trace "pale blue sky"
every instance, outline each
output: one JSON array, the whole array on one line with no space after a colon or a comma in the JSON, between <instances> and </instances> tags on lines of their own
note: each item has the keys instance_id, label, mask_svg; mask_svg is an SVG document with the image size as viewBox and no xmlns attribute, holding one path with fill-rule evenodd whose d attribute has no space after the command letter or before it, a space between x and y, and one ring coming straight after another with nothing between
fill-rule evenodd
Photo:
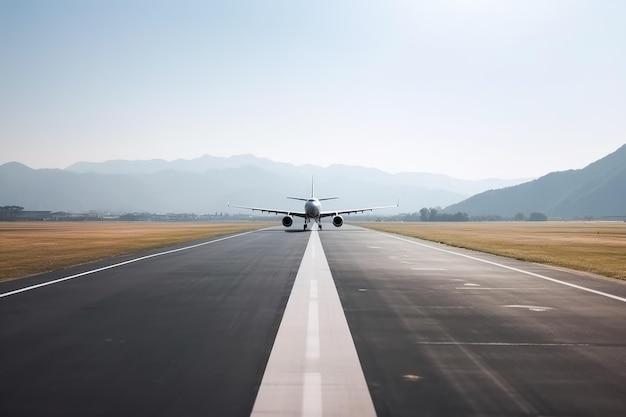
<instances>
[{"instance_id":1,"label":"pale blue sky","mask_svg":"<svg viewBox=\"0 0 626 417\"><path fill-rule=\"evenodd\" d=\"M278 161L326 166L335 163L369 166L392 172L408 171L435 172L468 179L537 177L552 171L582 167L616 150L626 139L626 1L500 0L296 1L54 1L0 0L0 163L16 160L35 168L62 168L78 161L101 161L110 159L193 158L208 154L220 156L251 153Z\"/></svg>"}]
</instances>

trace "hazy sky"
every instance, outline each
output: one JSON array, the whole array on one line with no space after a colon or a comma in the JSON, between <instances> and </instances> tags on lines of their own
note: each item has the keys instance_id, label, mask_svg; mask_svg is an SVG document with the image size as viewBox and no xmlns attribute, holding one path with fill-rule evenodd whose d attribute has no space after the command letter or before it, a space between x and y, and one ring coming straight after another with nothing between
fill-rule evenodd
<instances>
[{"instance_id":1,"label":"hazy sky","mask_svg":"<svg viewBox=\"0 0 626 417\"><path fill-rule=\"evenodd\" d=\"M525 0L389 1L340 0L108 1L52 1L0 0L0 163L17 160L34 168L63 168L77 161L101 161L111 159L194 158L206 154L225 156L247 153L296 164L327 165L337 163L375 167L392 173L404 171L435 172L468 179L536 177L552 171L583 167L626 144L626 1Z\"/></svg>"}]
</instances>

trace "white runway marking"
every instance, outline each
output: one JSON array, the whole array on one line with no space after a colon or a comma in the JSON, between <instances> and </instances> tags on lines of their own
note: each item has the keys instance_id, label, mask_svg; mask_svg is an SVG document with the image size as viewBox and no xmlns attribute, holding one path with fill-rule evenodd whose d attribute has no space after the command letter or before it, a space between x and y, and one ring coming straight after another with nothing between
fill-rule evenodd
<instances>
[{"instance_id":1,"label":"white runway marking","mask_svg":"<svg viewBox=\"0 0 626 417\"><path fill-rule=\"evenodd\" d=\"M251 415L255 417L278 416L306 416L316 417L325 415L371 417L376 415L355 347L321 243L318 232L312 230L309 242L295 280L268 362Z\"/></svg>"},{"instance_id":2,"label":"white runway marking","mask_svg":"<svg viewBox=\"0 0 626 417\"><path fill-rule=\"evenodd\" d=\"M386 233L380 233L391 238L412 244L424 247L438 251L451 254L491 265L517 272L566 286L584 291L623 302L626 302L626 298L622 297L570 283L542 275L516 268L483 259L460 253L436 247Z\"/></svg>"},{"instance_id":3,"label":"white runway marking","mask_svg":"<svg viewBox=\"0 0 626 417\"><path fill-rule=\"evenodd\" d=\"M320 359L319 321L318 291L317 280L311 280L310 285L310 292L308 316L307 328L306 351L306 359Z\"/></svg>"},{"instance_id":4,"label":"white runway marking","mask_svg":"<svg viewBox=\"0 0 626 417\"><path fill-rule=\"evenodd\" d=\"M445 271L445 269L441 268L426 268L414 267L410 270L419 271L427 272L430 271Z\"/></svg>"},{"instance_id":5,"label":"white runway marking","mask_svg":"<svg viewBox=\"0 0 626 417\"><path fill-rule=\"evenodd\" d=\"M504 342L416 342L417 345L447 346L492 346L499 347L497 346L508 347L589 347L593 345L586 343L546 343Z\"/></svg>"},{"instance_id":6,"label":"white runway marking","mask_svg":"<svg viewBox=\"0 0 626 417\"><path fill-rule=\"evenodd\" d=\"M144 256L126 261L100 268L73 275L27 287L0 294L0 298L6 297L24 292L58 283L77 278L114 268L126 265L140 261L191 249L230 239L242 236L259 231L259 230L255 231L252 231L217 239L193 245L166 251Z\"/></svg>"},{"instance_id":7,"label":"white runway marking","mask_svg":"<svg viewBox=\"0 0 626 417\"><path fill-rule=\"evenodd\" d=\"M545 288L537 287L529 288L531 287L456 287L455 290L462 290L485 291L536 291L545 290Z\"/></svg>"},{"instance_id":8,"label":"white runway marking","mask_svg":"<svg viewBox=\"0 0 626 417\"><path fill-rule=\"evenodd\" d=\"M301 415L307 417L314 417L323 416L322 397L322 378L320 372L308 372L304 374L303 398Z\"/></svg>"},{"instance_id":9,"label":"white runway marking","mask_svg":"<svg viewBox=\"0 0 626 417\"><path fill-rule=\"evenodd\" d=\"M530 311L541 312L552 310L554 309L550 307L537 306L521 305L505 305L501 307L508 308L513 308L526 309Z\"/></svg>"}]
</instances>

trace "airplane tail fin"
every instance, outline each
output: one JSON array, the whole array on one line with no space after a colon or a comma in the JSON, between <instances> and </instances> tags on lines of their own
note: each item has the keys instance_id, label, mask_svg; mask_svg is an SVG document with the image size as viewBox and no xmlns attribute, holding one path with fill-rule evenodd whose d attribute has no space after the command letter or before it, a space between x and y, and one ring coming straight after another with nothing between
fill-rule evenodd
<instances>
[{"instance_id":1,"label":"airplane tail fin","mask_svg":"<svg viewBox=\"0 0 626 417\"><path fill-rule=\"evenodd\" d=\"M312 175L312 183L311 198L315 198L314 185L314 179ZM337 199L340 197L327 197L325 198L318 198L319 201L323 201Z\"/></svg>"},{"instance_id":2,"label":"airplane tail fin","mask_svg":"<svg viewBox=\"0 0 626 417\"><path fill-rule=\"evenodd\" d=\"M311 197L309 198L314 199L315 197L315 193L314 178L312 175L311 188ZM340 197L328 197L326 198L320 198L317 200L321 201L337 199ZM288 197L286 198L291 199L303 201L308 201L308 199L304 198L292 197Z\"/></svg>"}]
</instances>

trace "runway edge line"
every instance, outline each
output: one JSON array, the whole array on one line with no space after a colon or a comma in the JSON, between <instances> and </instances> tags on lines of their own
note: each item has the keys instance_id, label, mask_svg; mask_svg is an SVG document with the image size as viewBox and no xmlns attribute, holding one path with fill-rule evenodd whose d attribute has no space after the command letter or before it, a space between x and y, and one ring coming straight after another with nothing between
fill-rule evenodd
<instances>
[{"instance_id":1,"label":"runway edge line","mask_svg":"<svg viewBox=\"0 0 626 417\"><path fill-rule=\"evenodd\" d=\"M166 255L183 251L211 244L230 239L261 231L267 229L260 229L229 236L180 248L169 250L148 255L122 262L91 270L54 280L26 287L0 294L0 298L6 297L43 287L59 283L73 279L93 274L110 269L130 264L144 260Z\"/></svg>"},{"instance_id":2,"label":"runway edge line","mask_svg":"<svg viewBox=\"0 0 626 417\"><path fill-rule=\"evenodd\" d=\"M487 260L453 251L440 248L387 233L380 233L394 239L410 243L416 245L451 254L487 264L501 268L531 276L572 288L573 288L622 302L626 302L626 298L600 291L578 285L539 274Z\"/></svg>"}]
</instances>

